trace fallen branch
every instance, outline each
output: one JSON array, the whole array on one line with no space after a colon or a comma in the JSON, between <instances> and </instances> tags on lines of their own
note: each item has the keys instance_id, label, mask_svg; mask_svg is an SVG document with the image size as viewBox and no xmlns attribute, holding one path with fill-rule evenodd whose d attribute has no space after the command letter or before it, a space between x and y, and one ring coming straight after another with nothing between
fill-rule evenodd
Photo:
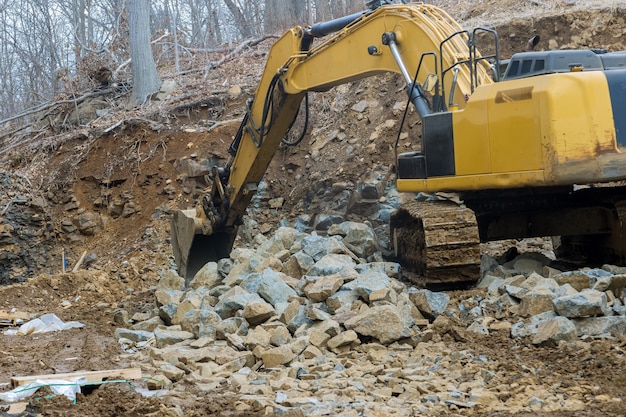
<instances>
[{"instance_id":1,"label":"fallen branch","mask_svg":"<svg viewBox=\"0 0 626 417\"><path fill-rule=\"evenodd\" d=\"M210 126L207 130L207 132L209 132L221 126L237 122L237 123L241 123L243 119L244 118L239 118L237 119L231 119L217 122Z\"/></svg>"},{"instance_id":2,"label":"fallen branch","mask_svg":"<svg viewBox=\"0 0 626 417\"><path fill-rule=\"evenodd\" d=\"M0 125L8 122L14 120L42 111L61 104L79 104L87 99L92 97L96 97L108 94L114 92L116 88L107 88L109 89L100 90L88 93L76 98L72 99L62 100L51 102L46 103L36 107L32 108L14 116L10 117L6 119L0 120Z\"/></svg>"},{"instance_id":3,"label":"fallen branch","mask_svg":"<svg viewBox=\"0 0 626 417\"><path fill-rule=\"evenodd\" d=\"M265 40L269 38L278 38L278 35L267 35L260 38L246 40L236 47L233 51L226 55L216 62L210 63L205 70L205 74L202 81L206 81L208 75L208 71L217 67L236 56L244 49L248 47L254 46Z\"/></svg>"},{"instance_id":4,"label":"fallen branch","mask_svg":"<svg viewBox=\"0 0 626 417\"><path fill-rule=\"evenodd\" d=\"M132 125L137 125L144 124L149 126L151 130L157 131L163 129L163 124L148 119L137 117L132 118L124 119L117 122L102 131L105 133L108 133L115 129L123 124Z\"/></svg>"},{"instance_id":5,"label":"fallen branch","mask_svg":"<svg viewBox=\"0 0 626 417\"><path fill-rule=\"evenodd\" d=\"M80 267L84 261L85 258L87 254L87 251L84 251L79 259L75 265L72 270L72 272L77 272Z\"/></svg>"}]
</instances>

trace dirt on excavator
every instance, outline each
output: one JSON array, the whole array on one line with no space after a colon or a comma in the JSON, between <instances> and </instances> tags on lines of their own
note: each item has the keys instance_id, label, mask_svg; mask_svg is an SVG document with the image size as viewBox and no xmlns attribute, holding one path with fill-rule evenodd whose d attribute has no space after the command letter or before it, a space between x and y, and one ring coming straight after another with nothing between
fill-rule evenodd
<instances>
[{"instance_id":1,"label":"dirt on excavator","mask_svg":"<svg viewBox=\"0 0 626 417\"><path fill-rule=\"evenodd\" d=\"M44 222L61 226L35 233L29 250L46 255L45 265L25 265L0 279L0 310L14 309L35 314L54 313L65 321L75 320L85 324L85 328L19 337L0 334L0 392L6 391L10 377L89 370L134 367L132 355L123 351L113 333L120 323L119 312L142 313L154 309L154 288L161 272L173 263L169 243L169 217L174 209L191 207L203 184L186 182L184 160L206 158L226 161L228 147L244 114L245 100L253 94L271 39L243 51L241 55L208 72L176 78L179 87L170 98L144 108L114 112L83 127L64 132L48 131L1 154L0 169L29 180L28 193L46 200ZM298 214L322 212L315 195L324 193L324 185L345 181L355 182L374 171L391 173L399 117L406 101L402 79L392 74L340 86L325 94L312 94L312 130L299 147L281 147L271 164L265 180L266 200L282 197L281 205L262 205L253 211L258 233L268 233L283 219L291 222ZM504 1L487 0L469 1L433 1L465 26L494 26L499 32L502 59L525 48L529 37L540 35L539 49L578 48L604 48L611 51L626 50L626 5L621 2L580 0ZM626 377L621 356L626 342L595 341L582 350L536 347L528 342L513 341L505 332L467 340L445 339L452 347L500 359L508 379L502 383L530 387L539 381L551 387L564 384L626 401ZM266 416L264 407L237 412L238 397L227 389L222 392L198 393L195 397L145 398L122 384L108 384L88 395L79 395L74 405L62 397L46 398L43 392L30 408L32 415L59 416L173 416L170 406L184 404L187 416ZM608 401L582 411L517 413L517 417L624 415L624 405ZM458 411L458 416L508 416L508 412L470 409ZM408 135L420 134L416 116L408 122ZM544 250L543 241L521 243L537 250ZM408 137L400 137L400 149L410 149ZM364 102L368 112L349 111ZM505 242L491 251L506 250L511 242ZM76 271L62 274L64 253L66 269ZM452 294L453 299L467 296L461 292Z\"/></svg>"}]
</instances>

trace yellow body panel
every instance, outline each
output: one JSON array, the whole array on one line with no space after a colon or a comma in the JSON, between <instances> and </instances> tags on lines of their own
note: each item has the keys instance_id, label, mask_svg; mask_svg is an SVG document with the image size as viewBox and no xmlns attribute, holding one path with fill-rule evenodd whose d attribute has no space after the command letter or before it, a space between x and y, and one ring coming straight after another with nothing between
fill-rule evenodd
<instances>
[{"instance_id":1,"label":"yellow body panel","mask_svg":"<svg viewBox=\"0 0 626 417\"><path fill-rule=\"evenodd\" d=\"M401 192L414 192L418 191L427 192L453 191L466 190L482 190L496 188L510 188L512 183L519 187L532 186L544 182L544 175L543 171L526 171L522 172L512 172L501 174L487 174L443 177L435 177L427 179L398 179L396 182L396 188Z\"/></svg>"},{"instance_id":2,"label":"yellow body panel","mask_svg":"<svg viewBox=\"0 0 626 417\"><path fill-rule=\"evenodd\" d=\"M464 109L453 112L452 126L454 139L455 175L411 180L404 179L396 181L399 191L458 191L500 188L556 186L626 179L626 154L618 149L612 108L607 79L602 71L590 71L555 74L512 80L478 87Z\"/></svg>"}]
</instances>

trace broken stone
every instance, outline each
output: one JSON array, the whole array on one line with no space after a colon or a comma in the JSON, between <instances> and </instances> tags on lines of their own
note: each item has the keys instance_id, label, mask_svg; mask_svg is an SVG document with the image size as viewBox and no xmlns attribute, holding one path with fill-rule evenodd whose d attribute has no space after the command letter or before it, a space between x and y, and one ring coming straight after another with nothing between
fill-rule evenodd
<instances>
[{"instance_id":1,"label":"broken stone","mask_svg":"<svg viewBox=\"0 0 626 417\"><path fill-rule=\"evenodd\" d=\"M243 310L243 316L250 324L255 325L261 323L265 321L272 316L275 315L275 311L271 304L268 303L261 299L262 300L254 300L246 304Z\"/></svg>"},{"instance_id":2,"label":"broken stone","mask_svg":"<svg viewBox=\"0 0 626 417\"><path fill-rule=\"evenodd\" d=\"M570 341L577 340L576 329L573 323L569 319L559 316L551 319L544 320L538 324L536 332L532 339L532 343L536 345L545 345L556 346L559 341Z\"/></svg>"},{"instance_id":3,"label":"broken stone","mask_svg":"<svg viewBox=\"0 0 626 417\"><path fill-rule=\"evenodd\" d=\"M313 282L305 287L304 292L309 299L315 302L320 302L325 300L337 292L344 282L343 278L339 274L316 277L309 277L309 279L314 279Z\"/></svg>"},{"instance_id":4,"label":"broken stone","mask_svg":"<svg viewBox=\"0 0 626 417\"><path fill-rule=\"evenodd\" d=\"M355 331L361 335L374 337L383 344L388 344L398 340L410 336L409 328L414 324L409 321L407 323L405 315L395 306L391 305L381 305L372 307L345 322L345 327Z\"/></svg>"},{"instance_id":5,"label":"broken stone","mask_svg":"<svg viewBox=\"0 0 626 417\"><path fill-rule=\"evenodd\" d=\"M282 365L284 365L292 361L294 357L294 355L290 347L286 345L281 346L265 350L262 354L261 358L266 369L269 368L273 368Z\"/></svg>"},{"instance_id":6,"label":"broken stone","mask_svg":"<svg viewBox=\"0 0 626 417\"><path fill-rule=\"evenodd\" d=\"M207 288L211 289L221 284L223 279L218 270L218 264L215 262L209 262L202 267L195 275L189 284L189 287L194 289L203 288Z\"/></svg>"},{"instance_id":7,"label":"broken stone","mask_svg":"<svg viewBox=\"0 0 626 417\"><path fill-rule=\"evenodd\" d=\"M194 338L194 334L190 332L181 330L174 330L160 329L156 328L154 332L154 336L156 340L157 347L162 347L179 343L185 340Z\"/></svg>"},{"instance_id":8,"label":"broken stone","mask_svg":"<svg viewBox=\"0 0 626 417\"><path fill-rule=\"evenodd\" d=\"M410 288L408 291L409 298L422 314L428 319L433 320L439 316L446 308L449 302L450 298L448 294L442 292L438 293L425 289L420 289Z\"/></svg>"},{"instance_id":9,"label":"broken stone","mask_svg":"<svg viewBox=\"0 0 626 417\"><path fill-rule=\"evenodd\" d=\"M611 315L611 310L607 303L607 298L605 293L592 289L585 289L580 292L556 298L554 304L556 310L559 315L570 318L588 317L590 316Z\"/></svg>"}]
</instances>

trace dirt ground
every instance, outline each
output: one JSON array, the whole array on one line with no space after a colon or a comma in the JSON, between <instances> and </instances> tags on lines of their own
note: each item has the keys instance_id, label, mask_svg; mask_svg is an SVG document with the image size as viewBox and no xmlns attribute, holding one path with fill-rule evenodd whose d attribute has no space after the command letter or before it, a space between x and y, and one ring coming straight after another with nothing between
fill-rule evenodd
<instances>
[{"instance_id":1,"label":"dirt ground","mask_svg":"<svg viewBox=\"0 0 626 417\"><path fill-rule=\"evenodd\" d=\"M54 313L65 322L75 320L85 324L85 328L25 336L0 335L0 392L8 390L10 377L133 367L132 355L123 352L112 332L120 325L119 310L140 314L154 309L154 288L161 272L171 266L168 217L173 209L193 206L193 195L181 191L185 185L175 163L181 157L228 159L227 148L239 125L235 121L243 116L245 99L254 92L271 39L245 51L242 56L217 68L205 82L201 75L178 80L179 94L193 92L197 97L216 96L215 101L162 114L157 110L148 119L140 115L133 121L104 133L113 121L94 123L91 135L77 134L59 145L14 151L1 162L3 170L20 172L30 177L39 193L51 196L54 217L60 220L72 215L66 208L72 196L82 210L105 213L98 199L123 198L134 203L137 212L127 217L107 217L102 232L76 239L63 234L47 249L58 256L64 250L72 267L84 252L96 255L89 271L61 274L61 263L50 266L48 273L0 288L0 310L16 309L34 314ZM281 147L271 164L265 182L272 195L286 198L281 211L262 206L253 215L260 224L277 225L279 219L289 220L314 208L307 204L324 181L355 181L363 172L362 167L390 167L395 134L381 135L373 147L366 148L373 129L391 117L386 111L405 99L402 80L396 76L382 76L312 96L314 133L297 148ZM502 59L523 48L530 36L541 35L540 48L605 48L612 51L626 49L624 34L626 11L620 2L562 1L455 1L435 1L457 19L477 25L495 24L500 37ZM502 384L578 386L581 392L626 400L626 340L601 340L558 348L536 347L526 340L512 340L507 333L493 333L487 337L447 341L456 348L499 358L508 378ZM32 399L25 415L63 416L174 416L170 405L185 405L185 416L266 416L264 408L237 412L237 394L230 392L192 392L162 399L144 397L123 383L110 383L78 397L74 405L63 397L45 398L45 392ZM517 413L517 417L542 416L624 416L624 404L606 401L584 411L549 413ZM374 120L343 117L345 109L364 99L379 102L380 112L369 115ZM357 151L347 153L345 141L328 141L314 162L310 156L315 142L338 128ZM459 410L456 415L503 417L510 414L477 410ZM241 86L242 94L223 94L224 87ZM213 121L227 121L213 129Z\"/></svg>"}]
</instances>

